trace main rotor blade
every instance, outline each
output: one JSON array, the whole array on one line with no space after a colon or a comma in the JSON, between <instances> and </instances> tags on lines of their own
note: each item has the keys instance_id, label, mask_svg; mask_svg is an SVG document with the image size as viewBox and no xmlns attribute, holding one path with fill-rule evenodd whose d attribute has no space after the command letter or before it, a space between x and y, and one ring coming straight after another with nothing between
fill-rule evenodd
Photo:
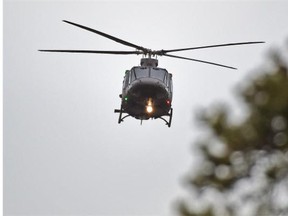
<instances>
[{"instance_id":1,"label":"main rotor blade","mask_svg":"<svg viewBox=\"0 0 288 216\"><path fill-rule=\"evenodd\" d=\"M163 55L164 54L171 52L185 51L190 50L200 49L211 48L220 47L229 46L246 45L253 44L266 43L263 41L256 41L252 42L243 42L235 43L219 44L215 45L203 46L188 48L177 49L165 50L160 50L159 53Z\"/></svg>"},{"instance_id":2,"label":"main rotor blade","mask_svg":"<svg viewBox=\"0 0 288 216\"><path fill-rule=\"evenodd\" d=\"M182 59L194 61L202 63L210 64L213 65L227 68L237 70L237 68L229 66L216 63L212 62L206 61L195 59L189 58L178 56L168 54L164 54L164 56L168 56L169 57Z\"/></svg>"},{"instance_id":3,"label":"main rotor blade","mask_svg":"<svg viewBox=\"0 0 288 216\"><path fill-rule=\"evenodd\" d=\"M37 51L46 52L57 52L74 53L84 53L101 54L118 54L122 55L131 54L141 54L144 52L136 51L109 51L93 50L39 50Z\"/></svg>"},{"instance_id":4,"label":"main rotor blade","mask_svg":"<svg viewBox=\"0 0 288 216\"><path fill-rule=\"evenodd\" d=\"M145 52L147 52L148 49L145 48L131 43L118 38L102 32L85 26L75 23L65 20L62 21L65 22L69 24L73 25L86 30L97 34L107 38L114 41L122 44L128 46L135 48L139 50L141 50Z\"/></svg>"}]
</instances>

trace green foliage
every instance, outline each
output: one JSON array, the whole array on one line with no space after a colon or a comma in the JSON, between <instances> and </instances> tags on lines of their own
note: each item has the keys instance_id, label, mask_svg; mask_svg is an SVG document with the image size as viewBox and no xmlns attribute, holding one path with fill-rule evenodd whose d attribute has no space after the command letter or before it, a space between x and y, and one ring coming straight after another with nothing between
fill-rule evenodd
<instances>
[{"instance_id":1,"label":"green foliage","mask_svg":"<svg viewBox=\"0 0 288 216\"><path fill-rule=\"evenodd\" d=\"M240 91L240 97L247 110L247 116L240 122L231 121L232 116L225 105L210 108L202 112L198 120L208 128L207 137L198 143L198 150L202 160L198 169L191 171L185 182L191 193L191 198L180 200L177 206L179 215L183 216L246 215L257 215L261 216L288 215L288 66L280 61L279 57L274 59L275 68L268 72L262 73L247 86Z\"/></svg>"}]
</instances>

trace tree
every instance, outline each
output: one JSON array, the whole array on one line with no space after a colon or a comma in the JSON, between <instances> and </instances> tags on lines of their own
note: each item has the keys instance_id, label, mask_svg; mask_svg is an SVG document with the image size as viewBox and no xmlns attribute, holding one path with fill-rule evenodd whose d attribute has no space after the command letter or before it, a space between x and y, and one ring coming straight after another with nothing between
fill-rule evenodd
<instances>
[{"instance_id":1,"label":"tree","mask_svg":"<svg viewBox=\"0 0 288 216\"><path fill-rule=\"evenodd\" d=\"M190 172L185 179L185 186L189 188L190 196L177 201L177 213L182 216L231 216L250 215L265 216L288 215L288 65L282 61L278 53L273 59L274 67L269 71L262 73L239 91L240 98L247 111L246 117L243 117L241 121L232 121L232 116L226 105L211 107L201 112L198 121L206 127L206 137L198 141L196 150L201 157L198 168Z\"/></svg>"}]
</instances>

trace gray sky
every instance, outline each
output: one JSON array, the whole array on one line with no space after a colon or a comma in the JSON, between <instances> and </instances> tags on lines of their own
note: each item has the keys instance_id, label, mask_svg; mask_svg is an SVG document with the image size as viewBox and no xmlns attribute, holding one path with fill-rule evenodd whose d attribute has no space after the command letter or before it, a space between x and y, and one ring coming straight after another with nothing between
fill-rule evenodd
<instances>
[{"instance_id":1,"label":"gray sky","mask_svg":"<svg viewBox=\"0 0 288 216\"><path fill-rule=\"evenodd\" d=\"M206 107L216 101L225 100L233 103L234 87L264 62L268 51L271 47L284 45L288 35L288 1L144 1L135 3L122 1L22 1L4 0L4 102L4 215L158 215L162 216L172 214L171 203L184 194L180 180L193 165L192 161L195 156L190 148L201 131L193 122L195 110L200 107ZM166 57L159 57L159 66L173 73L174 89L173 107L174 113L171 129L159 120L144 121L142 126L138 120L126 118L123 124L117 124L118 115L113 113L114 108L119 108L122 81L125 70L139 64L141 56L116 56L79 54L39 53L37 49L77 49L132 50L110 40L62 22L63 19L91 27L139 45L153 49L169 49L235 42L264 40L267 44L190 51L179 53L183 56L221 63L237 67L238 71ZM241 112L241 107L234 108Z\"/></svg>"}]
</instances>

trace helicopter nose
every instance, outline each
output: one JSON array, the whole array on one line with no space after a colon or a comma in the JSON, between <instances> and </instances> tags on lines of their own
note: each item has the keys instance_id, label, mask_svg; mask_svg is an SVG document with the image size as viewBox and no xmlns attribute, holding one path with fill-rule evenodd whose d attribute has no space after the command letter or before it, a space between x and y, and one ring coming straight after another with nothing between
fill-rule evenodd
<instances>
[{"instance_id":1,"label":"helicopter nose","mask_svg":"<svg viewBox=\"0 0 288 216\"><path fill-rule=\"evenodd\" d=\"M141 82L143 83L138 83L133 86L132 87L130 90L130 94L134 95L135 97L148 98L156 98L158 99L167 97L167 92L164 87L156 83L145 83Z\"/></svg>"}]
</instances>

